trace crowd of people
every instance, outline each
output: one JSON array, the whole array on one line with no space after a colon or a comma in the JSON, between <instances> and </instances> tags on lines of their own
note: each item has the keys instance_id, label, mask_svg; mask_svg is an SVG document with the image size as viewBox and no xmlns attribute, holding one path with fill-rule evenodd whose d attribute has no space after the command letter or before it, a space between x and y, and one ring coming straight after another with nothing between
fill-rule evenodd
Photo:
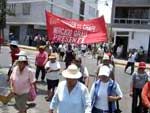
<instances>
[{"instance_id":1,"label":"crowd of people","mask_svg":"<svg viewBox=\"0 0 150 113\"><path fill-rule=\"evenodd\" d=\"M38 87L35 85L39 83L40 70L42 73L41 78L41 82L47 82L47 93L45 99L46 101L50 102L49 109L49 113L53 113L57 109L57 113L121 113L119 106L119 100L123 98L123 94L120 87L118 83L115 79L115 68L114 57L111 48L105 44L98 45L98 50L96 45L92 46L87 45L61 44L57 45L49 43L45 45L40 45L38 48L38 53L36 54L35 63L36 69L34 74L34 69L30 67L28 56L25 52L20 50L16 42L12 41L10 44L11 55L12 61L12 65L8 73L8 81L10 82L11 88L15 98L16 103L16 107L19 111L19 113L27 113L27 107L26 105L31 88L38 94ZM135 56L136 56L135 52L131 52L129 55L127 64L124 71L126 72L127 68L131 65L131 74L132 76L130 88L130 94L129 94L132 98L132 113L147 113L150 108L150 98L149 94L150 90L150 75L146 70L146 62L140 62L137 70L134 71ZM92 85L91 89L89 89L89 73L87 68L82 62L82 57L92 54L93 58L97 58L97 67L94 81ZM61 67L60 62L65 62L65 68ZM62 81L59 80L63 77Z\"/></svg>"}]
</instances>

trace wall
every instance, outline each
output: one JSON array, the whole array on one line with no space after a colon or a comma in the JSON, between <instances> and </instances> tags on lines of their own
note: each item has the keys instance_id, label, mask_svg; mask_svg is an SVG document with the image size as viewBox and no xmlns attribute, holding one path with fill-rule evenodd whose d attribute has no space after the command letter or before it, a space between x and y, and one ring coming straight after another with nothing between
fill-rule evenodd
<instances>
[{"instance_id":1,"label":"wall","mask_svg":"<svg viewBox=\"0 0 150 113\"><path fill-rule=\"evenodd\" d=\"M22 44L28 44L28 39L25 39L25 37L27 33L27 25L21 25L20 28L20 32L19 36L20 34L19 42Z\"/></svg>"},{"instance_id":2,"label":"wall","mask_svg":"<svg viewBox=\"0 0 150 113\"><path fill-rule=\"evenodd\" d=\"M20 4L16 4L16 16L8 16L7 18L7 22L10 24L32 24L45 25L45 9L48 8L44 6L47 6L47 2L35 2L37 3L33 2L35 3L31 3L30 15L23 15L22 10L22 4L18 3Z\"/></svg>"},{"instance_id":3,"label":"wall","mask_svg":"<svg viewBox=\"0 0 150 113\"><path fill-rule=\"evenodd\" d=\"M141 45L142 46L145 48L143 49L147 51L148 50L148 46L149 42L150 33L144 32L134 32L134 39L132 39L132 32L130 32L130 37L128 43L129 41L128 48L128 49L133 48L139 49Z\"/></svg>"},{"instance_id":4,"label":"wall","mask_svg":"<svg viewBox=\"0 0 150 113\"><path fill-rule=\"evenodd\" d=\"M4 35L5 41L9 41L9 25L6 25L6 28L4 30Z\"/></svg>"}]
</instances>

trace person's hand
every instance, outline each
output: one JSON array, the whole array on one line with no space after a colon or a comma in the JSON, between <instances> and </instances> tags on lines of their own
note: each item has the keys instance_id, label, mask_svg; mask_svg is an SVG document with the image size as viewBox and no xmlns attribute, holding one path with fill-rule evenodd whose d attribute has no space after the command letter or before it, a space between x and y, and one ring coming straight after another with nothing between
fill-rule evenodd
<instances>
[{"instance_id":1,"label":"person's hand","mask_svg":"<svg viewBox=\"0 0 150 113\"><path fill-rule=\"evenodd\" d=\"M108 96L108 100L111 102L115 101L116 99L117 101L117 97L113 96Z\"/></svg>"},{"instance_id":2,"label":"person's hand","mask_svg":"<svg viewBox=\"0 0 150 113\"><path fill-rule=\"evenodd\" d=\"M52 71L53 70L49 69L48 68L47 73L52 72Z\"/></svg>"},{"instance_id":3,"label":"person's hand","mask_svg":"<svg viewBox=\"0 0 150 113\"><path fill-rule=\"evenodd\" d=\"M133 96L133 92L130 92L129 95L130 96L132 97Z\"/></svg>"}]
</instances>

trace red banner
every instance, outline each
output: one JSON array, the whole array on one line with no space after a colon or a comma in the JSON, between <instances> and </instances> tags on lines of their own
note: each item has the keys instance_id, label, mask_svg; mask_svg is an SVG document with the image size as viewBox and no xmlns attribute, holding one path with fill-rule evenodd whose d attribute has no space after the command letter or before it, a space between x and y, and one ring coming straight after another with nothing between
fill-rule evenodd
<instances>
[{"instance_id":1,"label":"red banner","mask_svg":"<svg viewBox=\"0 0 150 113\"><path fill-rule=\"evenodd\" d=\"M107 32L105 22L103 16L99 18L83 21L74 20L70 19L66 19L55 15L51 13L46 11L46 19L47 29L48 37L50 41L72 43L79 43L77 44L86 43L86 44L93 43L106 42L107 40Z\"/></svg>"}]
</instances>

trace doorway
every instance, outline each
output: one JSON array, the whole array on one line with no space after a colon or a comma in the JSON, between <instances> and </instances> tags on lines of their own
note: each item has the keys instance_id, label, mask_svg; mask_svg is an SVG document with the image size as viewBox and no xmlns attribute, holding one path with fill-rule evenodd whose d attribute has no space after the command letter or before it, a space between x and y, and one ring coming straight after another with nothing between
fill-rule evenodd
<instances>
[{"instance_id":1,"label":"doorway","mask_svg":"<svg viewBox=\"0 0 150 113\"><path fill-rule=\"evenodd\" d=\"M121 57L122 58L126 59L127 58L127 54L128 40L128 36L116 36L116 40L115 51L116 51L118 46L123 45L123 51Z\"/></svg>"},{"instance_id":2,"label":"doorway","mask_svg":"<svg viewBox=\"0 0 150 113\"><path fill-rule=\"evenodd\" d=\"M15 40L19 41L19 39L20 27L18 26L10 26L10 28L9 32L12 33L13 33Z\"/></svg>"}]
</instances>

